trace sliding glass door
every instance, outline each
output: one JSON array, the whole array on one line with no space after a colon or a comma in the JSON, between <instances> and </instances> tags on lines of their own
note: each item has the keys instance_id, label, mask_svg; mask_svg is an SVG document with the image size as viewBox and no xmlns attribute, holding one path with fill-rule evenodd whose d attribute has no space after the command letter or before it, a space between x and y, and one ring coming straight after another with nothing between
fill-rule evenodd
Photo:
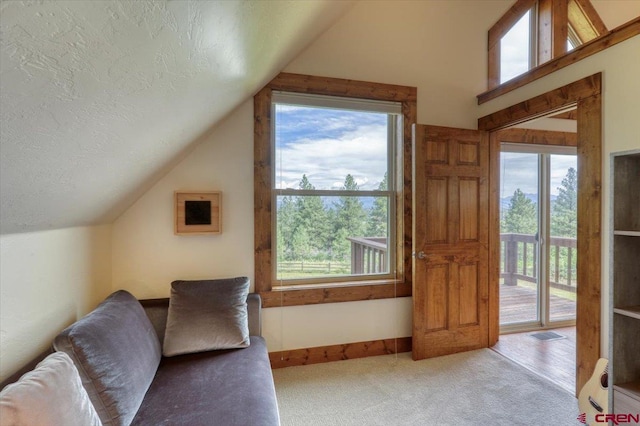
<instances>
[{"instance_id":1,"label":"sliding glass door","mask_svg":"<svg viewBox=\"0 0 640 426\"><path fill-rule=\"evenodd\" d=\"M500 210L501 228L500 324L503 330L521 330L569 325L575 322L576 274L577 175L577 163L574 148L541 147L518 144L503 144L501 156Z\"/></svg>"}]
</instances>

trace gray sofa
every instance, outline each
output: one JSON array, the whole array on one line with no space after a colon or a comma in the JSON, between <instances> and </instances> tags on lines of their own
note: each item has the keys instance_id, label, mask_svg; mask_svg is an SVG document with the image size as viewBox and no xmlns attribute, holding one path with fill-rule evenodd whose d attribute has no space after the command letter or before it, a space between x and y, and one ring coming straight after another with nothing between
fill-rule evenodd
<instances>
[{"instance_id":1,"label":"gray sofa","mask_svg":"<svg viewBox=\"0 0 640 426\"><path fill-rule=\"evenodd\" d=\"M275 391L266 344L261 335L260 297L256 294L248 294L247 307L250 345L241 349L213 350L167 357L161 356L170 299L137 300L128 292L121 290L112 294L93 311L60 333L54 341L54 350L66 353L77 368L82 384L103 425L279 425L279 417Z\"/></svg>"}]
</instances>

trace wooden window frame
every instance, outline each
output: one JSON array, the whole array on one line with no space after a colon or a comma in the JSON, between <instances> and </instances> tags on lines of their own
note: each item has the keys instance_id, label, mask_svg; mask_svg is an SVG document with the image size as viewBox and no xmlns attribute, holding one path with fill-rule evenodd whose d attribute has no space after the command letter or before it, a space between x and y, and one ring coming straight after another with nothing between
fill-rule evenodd
<instances>
[{"instance_id":1,"label":"wooden window frame","mask_svg":"<svg viewBox=\"0 0 640 426\"><path fill-rule=\"evenodd\" d=\"M280 73L254 96L254 207L255 291L261 294L264 307L276 307L354 301L411 296L411 136L411 127L417 117L417 89L413 87L286 73ZM274 209L271 193L273 185L271 137L272 124L271 109L273 90L280 91L397 102L401 103L403 122L403 137L397 150L396 167L396 259L398 280L391 283L369 283L342 285L338 283L316 288L292 288L280 289L273 285L272 242L272 217Z\"/></svg>"},{"instance_id":2,"label":"wooden window frame","mask_svg":"<svg viewBox=\"0 0 640 426\"><path fill-rule=\"evenodd\" d=\"M602 202L602 74L598 73L478 119L478 129L490 131L490 191L489 214L490 241L489 266L490 275L489 286L489 346L495 345L499 336L499 289L500 255L499 232L500 228L499 209L499 162L500 142L497 136L498 130L576 106L577 126L578 186L578 252L577 279L576 348L577 369L576 378L576 394L588 380L600 356L601 320L601 263L602 249L601 238Z\"/></svg>"},{"instance_id":3,"label":"wooden window frame","mask_svg":"<svg viewBox=\"0 0 640 426\"><path fill-rule=\"evenodd\" d=\"M569 25L582 44L591 42L610 33L606 26L589 0L518 0L492 27L488 33L488 90L491 91L504 86L509 87L513 81L518 81L523 76L558 58L567 57L567 41L569 37ZM533 38L537 41L531 49L537 53L535 64L529 71L504 83L500 84L500 42L503 37L524 14L531 9L536 10L537 28L531 28ZM581 45L575 47L570 53L579 49ZM606 42L605 47L610 44Z\"/></svg>"}]
</instances>

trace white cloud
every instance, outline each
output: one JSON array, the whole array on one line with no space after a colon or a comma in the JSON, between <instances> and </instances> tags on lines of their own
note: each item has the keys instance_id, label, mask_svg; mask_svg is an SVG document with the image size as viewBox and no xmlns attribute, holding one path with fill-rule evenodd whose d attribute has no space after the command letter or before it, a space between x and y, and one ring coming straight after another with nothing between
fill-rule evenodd
<instances>
[{"instance_id":1,"label":"white cloud","mask_svg":"<svg viewBox=\"0 0 640 426\"><path fill-rule=\"evenodd\" d=\"M383 125L370 125L366 126L358 126L352 131L345 133L338 139L331 138L313 139L309 138L299 139L278 150L278 157L276 161L276 176L281 188L297 188L302 175L306 174L310 182L318 189L337 189L341 187L347 174L351 174L362 189L376 189L386 172L387 128ZM338 123L333 123L338 128L345 126Z\"/></svg>"}]
</instances>

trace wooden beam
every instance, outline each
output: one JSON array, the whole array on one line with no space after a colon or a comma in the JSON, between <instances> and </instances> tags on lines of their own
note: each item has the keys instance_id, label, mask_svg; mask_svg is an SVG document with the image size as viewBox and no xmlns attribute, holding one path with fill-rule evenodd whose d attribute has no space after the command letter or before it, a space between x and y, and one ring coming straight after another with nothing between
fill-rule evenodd
<instances>
[{"instance_id":1,"label":"wooden beam","mask_svg":"<svg viewBox=\"0 0 640 426\"><path fill-rule=\"evenodd\" d=\"M539 0L538 5L538 64L542 64L552 59L553 59L554 18L554 9L553 4L554 0Z\"/></svg>"},{"instance_id":2,"label":"wooden beam","mask_svg":"<svg viewBox=\"0 0 640 426\"><path fill-rule=\"evenodd\" d=\"M551 112L568 107L580 100L601 93L601 72L577 81L568 85L551 91L497 112L478 119L478 128L481 130L487 130L491 131L496 130L546 115Z\"/></svg>"},{"instance_id":3,"label":"wooden beam","mask_svg":"<svg viewBox=\"0 0 640 426\"><path fill-rule=\"evenodd\" d=\"M553 0L553 19L552 24L553 28L552 47L552 58L557 58L567 53L568 25L568 0Z\"/></svg>"},{"instance_id":4,"label":"wooden beam","mask_svg":"<svg viewBox=\"0 0 640 426\"><path fill-rule=\"evenodd\" d=\"M556 58L525 73L499 86L489 90L477 96L478 104L482 104L496 98L565 67L573 64L585 58L602 51L607 48L640 34L640 17L639 17L613 30L605 36L595 39L576 48L570 52L560 57Z\"/></svg>"}]
</instances>

